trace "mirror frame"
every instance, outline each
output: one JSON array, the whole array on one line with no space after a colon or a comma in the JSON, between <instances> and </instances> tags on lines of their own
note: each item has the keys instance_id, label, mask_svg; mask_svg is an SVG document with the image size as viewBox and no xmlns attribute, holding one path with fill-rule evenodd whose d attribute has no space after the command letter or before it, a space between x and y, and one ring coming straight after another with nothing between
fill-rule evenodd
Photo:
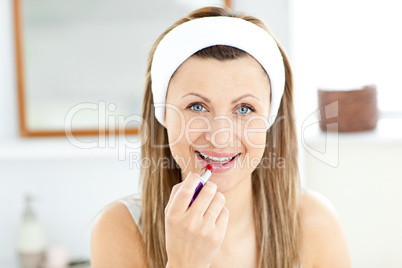
<instances>
[{"instance_id":1,"label":"mirror frame","mask_svg":"<svg viewBox=\"0 0 402 268\"><path fill-rule=\"evenodd\" d=\"M14 31L15 51L17 87L19 128L20 137L63 137L67 135L64 130L48 130L32 131L27 128L26 119L26 99L24 79L24 61L22 49L22 33L21 8L21 0L13 0L14 26ZM120 135L122 134L127 135L139 135L139 128L125 128L124 133L120 133L119 129L109 130L110 129L101 130L97 129L83 130L72 130L70 134L74 136L95 136L104 135L109 136L110 133ZM226 8L231 8L231 0L224 0L224 4Z\"/></svg>"}]
</instances>

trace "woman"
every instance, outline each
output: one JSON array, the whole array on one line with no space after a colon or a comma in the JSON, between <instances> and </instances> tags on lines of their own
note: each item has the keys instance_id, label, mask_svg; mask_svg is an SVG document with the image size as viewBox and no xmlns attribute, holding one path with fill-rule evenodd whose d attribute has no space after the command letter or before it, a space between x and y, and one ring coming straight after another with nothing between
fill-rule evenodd
<instances>
[{"instance_id":1,"label":"woman","mask_svg":"<svg viewBox=\"0 0 402 268\"><path fill-rule=\"evenodd\" d=\"M145 93L142 110L142 158L152 164L141 169L142 201L117 202L107 207L97 220L92 232L91 245L92 267L332 267L350 267L349 255L342 229L331 204L319 194L300 187L297 157L297 141L294 118L292 73L284 50L261 20L251 16L239 16L223 8L207 7L195 11L177 22L159 37L151 50L147 69ZM198 171L209 162L213 167L212 176L193 203L189 205L200 179Z\"/></svg>"}]
</instances>

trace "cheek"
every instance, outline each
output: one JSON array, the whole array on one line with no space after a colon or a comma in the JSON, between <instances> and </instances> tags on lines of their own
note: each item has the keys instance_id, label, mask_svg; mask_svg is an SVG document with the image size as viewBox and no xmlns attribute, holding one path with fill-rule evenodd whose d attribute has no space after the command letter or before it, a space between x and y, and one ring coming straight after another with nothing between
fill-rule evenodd
<instances>
[{"instance_id":1,"label":"cheek","mask_svg":"<svg viewBox=\"0 0 402 268\"><path fill-rule=\"evenodd\" d=\"M182 111L178 109L166 109L166 117L165 124L168 131L169 140L176 143L185 141L190 144L194 143L197 138L201 135L207 131L211 131L211 125L208 118L204 116L195 116L190 114L185 111Z\"/></svg>"},{"instance_id":2,"label":"cheek","mask_svg":"<svg viewBox=\"0 0 402 268\"><path fill-rule=\"evenodd\" d=\"M248 150L254 152L258 155L258 154L262 155L266 145L266 125L262 120L256 119L251 119L250 121L245 123L243 127L243 140L248 148Z\"/></svg>"},{"instance_id":3,"label":"cheek","mask_svg":"<svg viewBox=\"0 0 402 268\"><path fill-rule=\"evenodd\" d=\"M195 144L198 138L206 132L211 130L211 125L206 117L200 117L191 116L186 118L185 133L184 137L185 137L188 143Z\"/></svg>"},{"instance_id":4,"label":"cheek","mask_svg":"<svg viewBox=\"0 0 402 268\"><path fill-rule=\"evenodd\" d=\"M208 128L207 118L191 116L188 115L184 112L180 114L180 112L174 110L172 111L166 111L166 125L168 136L170 150L175 160L180 167L184 171L188 165L188 162L192 156L190 154L190 147L195 147L199 146L196 143L199 138Z\"/></svg>"},{"instance_id":5,"label":"cheek","mask_svg":"<svg viewBox=\"0 0 402 268\"><path fill-rule=\"evenodd\" d=\"M178 112L174 110L170 109L166 109L165 117L166 116L165 124L167 131L169 146L171 153L177 164L181 167L183 167L183 154L182 149L183 151L182 138L183 136L181 124L182 118Z\"/></svg>"},{"instance_id":6,"label":"cheek","mask_svg":"<svg viewBox=\"0 0 402 268\"><path fill-rule=\"evenodd\" d=\"M165 117L166 115L165 125L168 133L169 143L170 144L177 144L183 135L183 127L184 123L183 116L177 111L170 109L166 109Z\"/></svg>"},{"instance_id":7,"label":"cheek","mask_svg":"<svg viewBox=\"0 0 402 268\"><path fill-rule=\"evenodd\" d=\"M188 165L189 158L188 151L188 144L186 144L184 139L170 140L169 138L169 147L172 155L175 161L180 167L183 171Z\"/></svg>"}]
</instances>

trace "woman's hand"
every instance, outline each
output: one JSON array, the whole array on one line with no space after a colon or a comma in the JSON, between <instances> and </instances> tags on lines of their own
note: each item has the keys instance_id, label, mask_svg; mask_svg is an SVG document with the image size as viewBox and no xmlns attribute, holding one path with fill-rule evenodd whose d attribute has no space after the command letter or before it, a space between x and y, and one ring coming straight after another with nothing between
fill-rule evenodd
<instances>
[{"instance_id":1,"label":"woman's hand","mask_svg":"<svg viewBox=\"0 0 402 268\"><path fill-rule=\"evenodd\" d=\"M225 235L229 217L229 210L224 206L225 202L225 198L223 194L217 191L217 184L208 181L203 187L195 200L190 207L188 207L194 194L196 188L200 182L199 175L190 172L186 179L182 182L175 185L172 190L165 212L166 247L168 258L168 267L176 268L187 267L209 267L212 262L218 253L223 241Z\"/></svg>"}]
</instances>

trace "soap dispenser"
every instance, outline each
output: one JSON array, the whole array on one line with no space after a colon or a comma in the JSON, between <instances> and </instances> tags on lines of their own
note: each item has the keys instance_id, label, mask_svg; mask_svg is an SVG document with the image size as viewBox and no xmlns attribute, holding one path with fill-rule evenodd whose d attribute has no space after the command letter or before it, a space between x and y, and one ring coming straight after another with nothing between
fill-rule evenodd
<instances>
[{"instance_id":1,"label":"soap dispenser","mask_svg":"<svg viewBox=\"0 0 402 268\"><path fill-rule=\"evenodd\" d=\"M22 222L18 231L18 238L17 247L19 258L21 268L40 268L43 264L45 260L45 254L46 246L44 230L39 222L35 213L32 207L32 202L33 200L32 195L27 194L25 197L25 208Z\"/></svg>"}]
</instances>

